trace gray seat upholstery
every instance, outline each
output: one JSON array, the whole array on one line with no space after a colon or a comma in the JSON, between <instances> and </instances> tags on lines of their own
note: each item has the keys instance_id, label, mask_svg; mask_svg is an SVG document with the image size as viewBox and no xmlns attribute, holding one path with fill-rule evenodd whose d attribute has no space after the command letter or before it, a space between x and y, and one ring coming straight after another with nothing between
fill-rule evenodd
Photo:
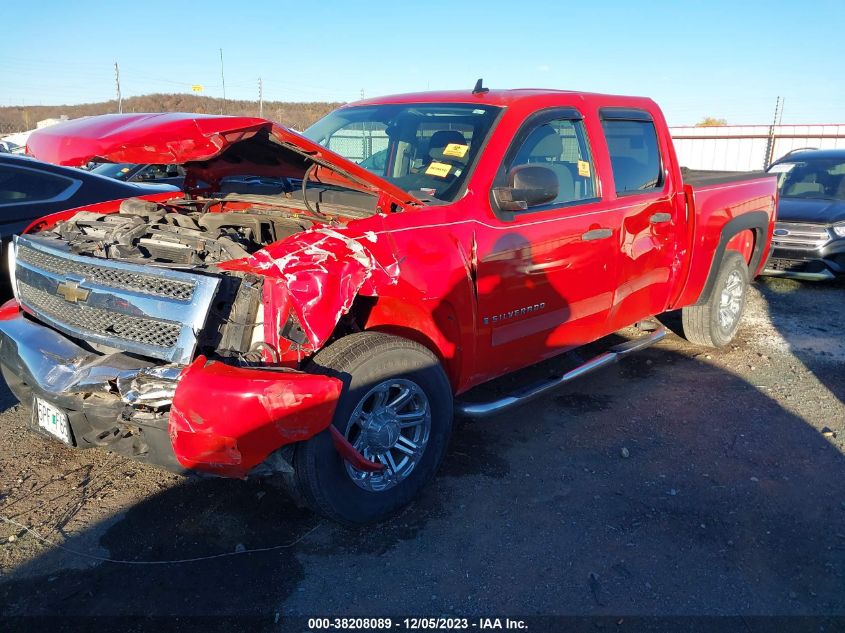
<instances>
[{"instance_id":1,"label":"gray seat upholstery","mask_svg":"<svg viewBox=\"0 0 845 633\"><path fill-rule=\"evenodd\" d=\"M445 156L443 152L449 144L466 145L467 141L461 132L454 130L439 130L432 135L429 142L428 155L431 160L441 161L444 160L466 163L466 156L460 158L453 156Z\"/></svg>"},{"instance_id":2,"label":"gray seat upholstery","mask_svg":"<svg viewBox=\"0 0 845 633\"><path fill-rule=\"evenodd\" d=\"M514 161L513 166L524 164L539 164L552 170L557 176L559 187L559 193L554 202L567 202L577 199L574 176L569 164L561 161L563 146L560 136L551 125L542 125L533 130L521 147Z\"/></svg>"}]
</instances>

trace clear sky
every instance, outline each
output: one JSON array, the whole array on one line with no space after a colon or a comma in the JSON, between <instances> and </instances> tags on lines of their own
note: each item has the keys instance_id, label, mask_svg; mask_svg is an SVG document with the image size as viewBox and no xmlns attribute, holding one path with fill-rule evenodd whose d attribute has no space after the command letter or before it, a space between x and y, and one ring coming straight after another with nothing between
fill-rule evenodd
<instances>
[{"instance_id":1,"label":"clear sky","mask_svg":"<svg viewBox=\"0 0 845 633\"><path fill-rule=\"evenodd\" d=\"M93 102L115 97L114 62L119 62L124 97L154 92L189 92L191 84L202 84L206 95L222 96L219 49L223 49L227 97L257 100L259 76L263 79L265 99L292 101L350 101L365 96L443 88L471 88L478 76L490 87L547 87L651 96L661 104L671 124L692 124L709 115L737 124L770 123L777 95L785 99L783 123L845 123L845 72L842 68L845 0L757 1L709 0L705 2L626 0L540 2L536 0L426 1L289 2L262 0L146 0L117 2L25 0L0 0L3 36L0 40L0 106Z\"/></svg>"}]
</instances>

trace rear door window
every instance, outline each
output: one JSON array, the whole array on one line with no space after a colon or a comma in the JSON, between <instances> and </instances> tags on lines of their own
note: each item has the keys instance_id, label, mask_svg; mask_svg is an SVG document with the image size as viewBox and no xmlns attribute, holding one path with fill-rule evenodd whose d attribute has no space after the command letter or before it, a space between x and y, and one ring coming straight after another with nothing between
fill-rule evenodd
<instances>
[{"instance_id":1,"label":"rear door window","mask_svg":"<svg viewBox=\"0 0 845 633\"><path fill-rule=\"evenodd\" d=\"M1 165L0 170L0 204L12 204L61 199L69 197L78 186L78 181L32 169L6 165Z\"/></svg>"},{"instance_id":2,"label":"rear door window","mask_svg":"<svg viewBox=\"0 0 845 633\"><path fill-rule=\"evenodd\" d=\"M604 117L602 123L608 147L617 195L647 192L662 188L663 183L661 161L656 130L653 121L644 119L647 115L643 114L642 120L632 120Z\"/></svg>"}]
</instances>

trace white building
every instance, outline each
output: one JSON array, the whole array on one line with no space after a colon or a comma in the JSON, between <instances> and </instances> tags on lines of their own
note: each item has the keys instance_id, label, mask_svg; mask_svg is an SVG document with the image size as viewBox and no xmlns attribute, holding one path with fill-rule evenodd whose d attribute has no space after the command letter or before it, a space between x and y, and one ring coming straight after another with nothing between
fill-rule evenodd
<instances>
[{"instance_id":1,"label":"white building","mask_svg":"<svg viewBox=\"0 0 845 633\"><path fill-rule=\"evenodd\" d=\"M692 126L675 126L670 128L680 164L691 169L726 171L758 171L764 169L767 165L793 150L802 148L825 149L845 148L845 124L807 124L803 125L764 125L700 127Z\"/></svg>"}]
</instances>

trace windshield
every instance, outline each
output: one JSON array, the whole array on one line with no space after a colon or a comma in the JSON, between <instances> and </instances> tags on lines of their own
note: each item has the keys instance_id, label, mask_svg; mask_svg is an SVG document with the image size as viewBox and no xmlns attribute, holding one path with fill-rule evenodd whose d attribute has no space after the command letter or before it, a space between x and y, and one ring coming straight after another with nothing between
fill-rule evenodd
<instances>
[{"instance_id":1,"label":"windshield","mask_svg":"<svg viewBox=\"0 0 845 633\"><path fill-rule=\"evenodd\" d=\"M839 159L820 158L814 159L788 161L779 163L770 167L769 172L779 174L779 187L781 196L789 198L811 198L833 200L845 200L845 160Z\"/></svg>"},{"instance_id":2,"label":"windshield","mask_svg":"<svg viewBox=\"0 0 845 633\"><path fill-rule=\"evenodd\" d=\"M460 194L464 182L501 108L472 104L385 104L342 108L330 114L305 130L304 136L322 145L418 197L452 201Z\"/></svg>"},{"instance_id":3,"label":"windshield","mask_svg":"<svg viewBox=\"0 0 845 633\"><path fill-rule=\"evenodd\" d=\"M135 165L130 163L98 163L88 171L104 176L123 181L127 180L130 176Z\"/></svg>"}]
</instances>

